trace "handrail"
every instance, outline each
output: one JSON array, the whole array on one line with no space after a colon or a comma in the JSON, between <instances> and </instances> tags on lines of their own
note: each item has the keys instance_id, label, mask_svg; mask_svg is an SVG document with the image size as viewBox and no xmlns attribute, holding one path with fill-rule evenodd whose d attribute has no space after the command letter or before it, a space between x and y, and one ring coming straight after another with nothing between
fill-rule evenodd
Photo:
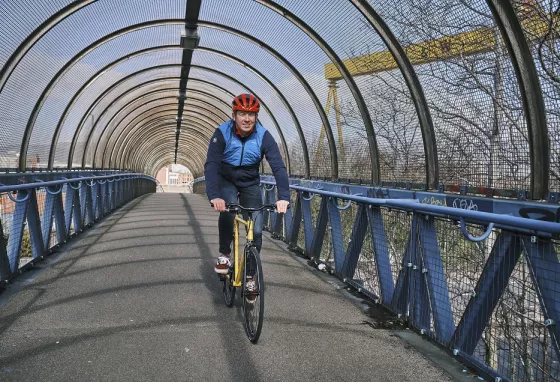
<instances>
[{"instance_id":1,"label":"handrail","mask_svg":"<svg viewBox=\"0 0 560 382\"><path fill-rule=\"evenodd\" d=\"M445 216L457 219L462 218L472 221L498 224L528 230L560 234L560 223L513 216L479 211L474 211L445 206L438 206L422 203L417 199L390 199L367 197L345 194L298 186L291 185L290 188L294 190L334 197L370 205L394 207L417 212L421 212ZM264 182L263 183L270 184L270 182Z\"/></svg>"},{"instance_id":2,"label":"handrail","mask_svg":"<svg viewBox=\"0 0 560 382\"><path fill-rule=\"evenodd\" d=\"M146 175L140 174L127 174L125 175L115 175L97 176L74 178L69 178L61 180L51 181L40 181L31 183L27 183L14 185L0 185L0 193L6 193L10 192L50 186L55 186L71 182L86 181L90 180L95 181L101 179L101 180L113 178L118 177L130 177L131 179L142 178L156 182L155 179Z\"/></svg>"}]
</instances>

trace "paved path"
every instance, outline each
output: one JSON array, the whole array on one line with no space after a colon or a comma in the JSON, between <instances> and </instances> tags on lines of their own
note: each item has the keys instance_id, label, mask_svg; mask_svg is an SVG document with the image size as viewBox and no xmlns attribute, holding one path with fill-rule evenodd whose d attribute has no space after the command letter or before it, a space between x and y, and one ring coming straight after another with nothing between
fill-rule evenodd
<instances>
[{"instance_id":1,"label":"paved path","mask_svg":"<svg viewBox=\"0 0 560 382\"><path fill-rule=\"evenodd\" d=\"M229 308L224 305L221 286L213 270L217 246L217 214L211 211L205 198L199 195L167 194L152 194L133 201L67 245L64 254L39 265L43 270L35 277L33 272L20 276L20 283L29 284L0 307L0 381L354 381L432 381L451 380L445 374L389 331L375 329L364 323L368 318L333 286L325 282L287 251L284 243L272 240L265 234L263 252L263 265L266 287L265 321L262 334L257 346L248 341L243 330L241 304Z\"/></svg>"}]
</instances>

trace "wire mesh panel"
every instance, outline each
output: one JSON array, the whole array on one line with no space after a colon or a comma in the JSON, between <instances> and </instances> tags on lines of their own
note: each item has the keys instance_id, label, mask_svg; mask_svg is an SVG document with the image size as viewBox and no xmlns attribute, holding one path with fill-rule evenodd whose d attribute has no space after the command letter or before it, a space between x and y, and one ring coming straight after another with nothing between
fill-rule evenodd
<instances>
[{"instance_id":1,"label":"wire mesh panel","mask_svg":"<svg viewBox=\"0 0 560 382\"><path fill-rule=\"evenodd\" d=\"M507 189L517 188L528 189L530 184L529 149L525 119L514 69L503 41L485 1L479 0L466 3L458 0L420 1L407 0L398 3L379 1L369 2L383 18L403 46L416 71L427 98L436 130L441 182L448 184L462 184Z\"/></svg>"},{"instance_id":2,"label":"wire mesh panel","mask_svg":"<svg viewBox=\"0 0 560 382\"><path fill-rule=\"evenodd\" d=\"M76 114L69 115L66 122L62 128L56 149L55 156L55 163L59 163L65 167L67 162L71 143L77 126L83 117L83 112L80 114L77 110L87 110L91 105L91 103L86 103L84 108L76 106ZM180 73L180 67L175 68L168 68L149 70L140 74L135 75L129 79L119 84L111 91L115 94L121 94L134 87L148 81L170 77L178 77ZM90 129L95 122L95 114L91 114L84 122L86 129ZM105 90L109 88L110 84L106 83L101 89L97 89L93 99L98 98ZM116 96L111 97L105 97L106 107L110 105L110 103ZM76 152L84 151L82 146L76 148Z\"/></svg>"},{"instance_id":3,"label":"wire mesh panel","mask_svg":"<svg viewBox=\"0 0 560 382\"><path fill-rule=\"evenodd\" d=\"M539 77L546 109L546 114L550 143L550 190L558 192L560 188L560 112L560 84L558 68L558 59L559 37L558 12L560 5L559 0L540 0L536 1L514 0L513 4L516 10L527 41L530 47Z\"/></svg>"}]
</instances>

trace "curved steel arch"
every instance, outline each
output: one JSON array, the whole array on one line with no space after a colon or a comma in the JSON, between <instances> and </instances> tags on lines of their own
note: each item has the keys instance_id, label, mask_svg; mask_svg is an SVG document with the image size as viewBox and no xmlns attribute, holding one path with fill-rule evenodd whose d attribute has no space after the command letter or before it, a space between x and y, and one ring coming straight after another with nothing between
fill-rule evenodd
<instances>
[{"instance_id":1,"label":"curved steel arch","mask_svg":"<svg viewBox=\"0 0 560 382\"><path fill-rule=\"evenodd\" d=\"M191 92L202 94L209 97L214 99L221 103L223 103L227 108L231 107L230 105L218 97L210 93L194 89L191 89ZM116 139L114 144L111 149L111 154L109 157L109 163L113 162L112 161L113 152L114 152L116 146L119 145L119 141L123 135L125 129L122 129L122 130L118 132L118 135ZM229 93L226 89L222 88L217 85L213 85L219 89L223 90L224 92ZM103 156L106 157L106 152L109 146L106 146L105 149ZM114 134L117 129L116 129L111 132L111 136L108 138L111 139L112 134ZM122 145L122 140L121 143Z\"/></svg>"},{"instance_id":2,"label":"curved steel arch","mask_svg":"<svg viewBox=\"0 0 560 382\"><path fill-rule=\"evenodd\" d=\"M136 137L135 140L142 142L141 145L137 146L135 152L129 151L122 159L122 163L117 167L124 167L131 163L136 163L145 166L153 159L145 152L152 152L157 154L165 151L160 149L166 146L173 145L175 142L175 132L170 130L162 135L157 136L161 139L149 141L141 139L147 134L144 132ZM200 132L195 129L193 129L184 135L191 140L195 140L203 149L200 150L200 153L204 152L208 144L205 136L200 136ZM175 121L172 120L168 122L153 126L151 130L156 130L159 128L176 127ZM199 165L201 171L204 167L203 155L198 155L196 156L192 156L193 160ZM180 146L187 149L190 146L184 146L184 139L180 141ZM196 147L194 150L197 151Z\"/></svg>"},{"instance_id":3,"label":"curved steel arch","mask_svg":"<svg viewBox=\"0 0 560 382\"><path fill-rule=\"evenodd\" d=\"M154 166L153 164L156 159L163 155L160 152L163 146L167 147L168 145L166 142L165 145L154 145L146 148L149 152L154 154L146 159L143 163L138 163L138 167L145 171L149 168ZM204 162L197 158L193 157L187 157L179 153L177 154L180 155L185 159L188 160L191 164L190 168L193 173L204 173ZM183 152L184 152L187 146L182 141L178 148ZM190 139L191 143L192 145L192 139ZM174 155L170 158L173 159ZM167 155L164 156L167 157Z\"/></svg>"},{"instance_id":4,"label":"curved steel arch","mask_svg":"<svg viewBox=\"0 0 560 382\"><path fill-rule=\"evenodd\" d=\"M164 147L168 147L170 142L166 141L167 142L153 142L149 145L143 147L144 156L141 162L138 162L138 166L144 169L152 166L152 164L157 156L161 155L160 153ZM203 156L184 156L185 158L189 158L193 165L193 172L200 173L204 173L204 165L205 161ZM179 149L183 152L196 141L197 147L202 146L202 142L197 137L193 136L189 136L188 145L185 141L181 141L179 145ZM171 145L174 146L175 140L176 139L172 139ZM148 155L148 153L153 154L154 155Z\"/></svg>"},{"instance_id":5,"label":"curved steel arch","mask_svg":"<svg viewBox=\"0 0 560 382\"><path fill-rule=\"evenodd\" d=\"M176 133L176 116L174 119L171 114L164 115L146 122L136 129L127 134L126 139L122 144L117 153L114 160L111 158L111 162L118 166L122 166L126 160L126 156L130 154L140 138L140 142L149 142L151 137L160 138L160 136L155 135L153 131L158 129L162 124L167 126L167 122L174 124L173 133ZM209 142L213 134L214 130L209 128L210 126L207 122L201 121L205 129L199 129L200 125L190 124L194 121L190 119L182 121L181 126L185 126L186 129L192 129L198 134L202 136Z\"/></svg>"},{"instance_id":6,"label":"curved steel arch","mask_svg":"<svg viewBox=\"0 0 560 382\"><path fill-rule=\"evenodd\" d=\"M32 33L23 41L5 63L0 70L0 93L1 93L10 76L21 60L34 45L38 41L50 30L62 21L67 17L84 7L98 0L76 0L51 16L38 27L34 29Z\"/></svg>"},{"instance_id":7,"label":"curved steel arch","mask_svg":"<svg viewBox=\"0 0 560 382\"><path fill-rule=\"evenodd\" d=\"M433 123L427 101L424 94L423 89L412 65L402 46L383 19L377 14L367 0L351 0L351 2L362 14L368 21L375 30L389 50L403 75L415 106L416 111L418 116L423 138L426 167L426 182L429 188L433 189L437 189L439 181L439 170L437 146Z\"/></svg>"},{"instance_id":8,"label":"curved steel arch","mask_svg":"<svg viewBox=\"0 0 560 382\"><path fill-rule=\"evenodd\" d=\"M127 135L127 140L122 145L116 155L114 163L117 167L125 165L132 152L132 147L137 147L138 139L141 142L150 142L150 139L145 138L155 136L153 131L158 129L162 126L174 126L172 133L176 133L176 118L171 118L167 116L162 116L145 124L142 129L137 129L133 132ZM182 121L181 126L185 126L189 133L195 133L204 138L207 145L210 140L214 130L210 133L209 129L201 130L190 124L191 120ZM161 135L156 137L161 138Z\"/></svg>"},{"instance_id":9,"label":"curved steel arch","mask_svg":"<svg viewBox=\"0 0 560 382\"><path fill-rule=\"evenodd\" d=\"M84 153L82 157L82 163L83 163L90 140L92 135L95 130L98 123L109 110L115 105L117 101L134 92L137 88L132 88L122 93L114 99L112 103L99 114L88 135L84 149ZM132 100L129 104L143 98L159 93L174 91L178 88L171 87L173 88L158 88L142 94ZM78 135L74 135L71 146L69 155L68 164L70 165L73 161L75 145L77 144L79 133ZM76 132L81 132L82 123L79 124ZM84 121L88 118L86 113L82 119ZM169 96L166 98L176 98L176 96Z\"/></svg>"},{"instance_id":10,"label":"curved steel arch","mask_svg":"<svg viewBox=\"0 0 560 382\"><path fill-rule=\"evenodd\" d=\"M111 162L115 163L118 166L122 166L127 161L125 157L131 153L133 147L136 147L137 139L141 139L141 142L145 142L150 141L149 137L155 137L152 131L169 122L174 125L173 132L175 134L177 127L176 115L174 118L170 113L153 119L146 122L128 134L123 142L116 155L114 162L111 158ZM207 139L208 143L214 131L207 122L202 121L204 127L206 127L204 130L195 128L198 134L203 136ZM191 119L182 121L181 126L185 126L187 128L192 126L188 124L191 120Z\"/></svg>"},{"instance_id":11,"label":"curved steel arch","mask_svg":"<svg viewBox=\"0 0 560 382\"><path fill-rule=\"evenodd\" d=\"M131 104L127 104L117 112L105 126L102 131L96 145L95 149L93 153L93 167L96 168L99 145L103 137L106 130L113 120L119 114L125 110L123 109ZM163 97L161 98L154 99L140 105L128 112L128 115L122 118L119 122L115 124L112 132L116 130L119 125L128 117L133 113L139 109L151 103L163 100L168 98L171 99L171 98L176 99L176 97ZM216 118L211 118L213 122L219 124L220 116L213 111L205 107L206 105L211 106L213 105L202 100L198 100L203 102L205 106L196 106L200 109L204 110L208 114L204 114L210 118L210 114ZM176 110L177 103L167 103L154 106L135 115L133 119L129 123L135 120L141 116L145 113L161 107L175 106L174 110ZM107 145L112 135L112 133L108 138ZM170 108L165 110L171 110Z\"/></svg>"},{"instance_id":12,"label":"curved steel arch","mask_svg":"<svg viewBox=\"0 0 560 382\"><path fill-rule=\"evenodd\" d=\"M231 104L227 103L215 95L201 90L195 89L191 89L191 91L197 94L201 94L214 99L218 102L224 105L229 109L231 108ZM226 89L221 87L218 85L209 82L196 79L192 79L190 80L203 82L208 84L220 90L229 95L233 98L233 94ZM141 87L142 84L140 84L130 89L131 90ZM116 128L111 132L110 139L117 129ZM117 138L117 142L120 137L122 132L120 132ZM128 106L126 103L123 107L124 108ZM161 80L165 80L165 77L161 79ZM197 98L193 99L201 100ZM223 113L228 115L225 112ZM104 134L104 131L101 133Z\"/></svg>"},{"instance_id":13,"label":"curved steel arch","mask_svg":"<svg viewBox=\"0 0 560 382\"><path fill-rule=\"evenodd\" d=\"M114 32L107 35L91 44L74 56L54 75L45 88L36 103L31 114L23 136L20 154L20 168L25 169L26 161L26 156L29 142L34 125L39 112L47 97L63 75L80 60L92 51L109 41L131 32L152 27L159 25L152 22L136 24L133 28L127 27Z\"/></svg>"},{"instance_id":14,"label":"curved steel arch","mask_svg":"<svg viewBox=\"0 0 560 382\"><path fill-rule=\"evenodd\" d=\"M131 58L137 57L142 55L165 50L183 50L180 45L164 45L147 48L134 52L109 63L92 75L79 89L72 98L67 106L67 110L69 110L82 93L97 79L104 73L108 71ZM49 90L48 92L40 97L41 102L36 103L35 107L28 121L28 128L25 129L29 132L27 139L24 134L24 140L30 139L31 133L40 109L49 93L50 93L50 84L45 88ZM84 152L86 151L89 146L91 136L95 128L93 127L86 141ZM230 58L236 62L241 63L245 66L248 66L244 62L235 58ZM59 81L54 78L58 78L58 73L53 79L54 83ZM83 157L82 162L82 167L85 160ZM62 75L66 72L64 71L59 75ZM176 77L180 80L181 80L181 77ZM66 115L66 111L62 115Z\"/></svg>"},{"instance_id":15,"label":"curved steel arch","mask_svg":"<svg viewBox=\"0 0 560 382\"><path fill-rule=\"evenodd\" d=\"M282 63L296 78L304 88L312 100L326 129L327 137L331 154L331 165L333 173L338 173L338 166L337 153L331 127L325 112L322 107L318 98L301 73L280 54L262 41L254 37L236 29L217 23L201 21L199 20L197 25L220 30L236 35L249 41L261 47ZM183 25L184 19L164 19L162 20L152 21L140 23L121 29L110 34L88 46L70 60L65 66L66 69L70 67L90 51L110 40L125 34L129 32L156 26L180 24L178 25ZM27 127L26 129L20 152L20 167L25 167L27 149L31 133ZM49 168L52 168L52 163L54 160L54 153L60 132L61 126L59 121L51 145L51 152L49 156ZM60 71L51 80L52 84L48 85L39 99L36 105L45 102L41 99L49 92L51 87L58 81L58 77L64 73ZM70 162L69 168L72 167Z\"/></svg>"},{"instance_id":16,"label":"curved steel arch","mask_svg":"<svg viewBox=\"0 0 560 382\"><path fill-rule=\"evenodd\" d=\"M257 94L239 81L224 73L214 69L191 64L190 67L215 73L221 75L226 78L242 87L246 88L260 99L263 106L269 114L275 125L283 144L288 170L289 173L291 169L291 164L288 150L284 135L274 115L267 106ZM293 110L283 95L279 90L268 78L263 76L262 79L275 90L287 109L294 121L299 136L302 140L302 149L304 152L304 157L306 169L306 175L309 176L309 160L307 150L307 145L298 119ZM71 146L68 164L70 168L72 159L76 142L83 123L91 110L91 107L84 116L77 129ZM101 118L109 108L109 105L98 117L88 136L84 150L84 155L82 159L82 167L84 167L85 156L89 145L90 139L97 125ZM238 63L242 62L224 53L224 57L227 57ZM134 87L115 99L116 100L133 91ZM198 80L195 77L191 77L190 80ZM219 85L213 84L215 86L222 89ZM262 76L257 70L257 74ZM98 103L99 97L95 102ZM251 68L247 63L247 67Z\"/></svg>"},{"instance_id":17,"label":"curved steel arch","mask_svg":"<svg viewBox=\"0 0 560 382\"><path fill-rule=\"evenodd\" d=\"M173 124L176 128L175 120L172 121L168 121L158 126L162 129L170 129L163 135L159 134L160 139L149 141L141 141L137 144L134 152L127 152L125 156L123 157L122 162L117 168L125 167L131 165L137 165L141 167L147 167L151 159L151 153L172 152L169 147L173 147L175 142ZM193 159L198 166L198 168L202 168L203 164L197 157L193 157ZM158 150L153 152L152 148L154 146L158 146ZM203 138L196 138L200 142L204 142ZM192 140L194 136L186 135ZM181 147L186 146L182 142Z\"/></svg>"},{"instance_id":18,"label":"curved steel arch","mask_svg":"<svg viewBox=\"0 0 560 382\"><path fill-rule=\"evenodd\" d=\"M137 75L145 73L151 70L156 70L174 67L176 66L170 64L166 65L161 65L139 70L139 71L129 74L113 84L98 97L95 100L90 106L80 121L81 125L84 119L98 103L102 98L118 86ZM77 96L72 98L64 110L56 126L51 143L51 148L49 154L49 168L52 168L59 136L65 121L72 107L77 100ZM159 78L144 82L144 85L161 81L162 79ZM163 77L170 79L181 78L179 77Z\"/></svg>"},{"instance_id":19,"label":"curved steel arch","mask_svg":"<svg viewBox=\"0 0 560 382\"><path fill-rule=\"evenodd\" d=\"M548 131L546 119L546 110L539 78L531 52L518 18L511 2L495 0L486 0L509 52L515 71L527 123L531 170L530 197L534 199L548 199L549 181L550 152Z\"/></svg>"},{"instance_id":20,"label":"curved steel arch","mask_svg":"<svg viewBox=\"0 0 560 382\"><path fill-rule=\"evenodd\" d=\"M273 122L282 141L284 149L284 153L286 157L286 164L289 173L291 169L291 164L287 145L282 131L278 122L264 101L253 91L236 79L224 73L214 69L201 66L197 65L191 65L192 69L193 68L199 69L203 71L208 71L220 75L229 80L244 88L248 89L252 93L256 95L261 101L261 105L268 113ZM79 133L81 129L82 124L81 122L77 129L74 137L72 146L70 147L75 147L75 142ZM211 83L207 81L201 81L212 85L220 89L226 91L218 85ZM69 165L73 154L72 149L69 156ZM192 81L197 81L198 79L194 77L190 77L189 80ZM90 107L84 117L90 112L91 108ZM278 93L281 99L283 97L282 93ZM189 91L193 91L196 89L192 89ZM100 119L101 115L97 118ZM81 120L84 121L84 118Z\"/></svg>"},{"instance_id":21,"label":"curved steel arch","mask_svg":"<svg viewBox=\"0 0 560 382\"><path fill-rule=\"evenodd\" d=\"M86 117L96 105L102 97L119 85L125 81L139 74L147 72L151 70L155 70L167 68L175 68L178 66L175 64L165 64L140 70L124 77L118 81L114 83L111 87L107 89L92 103L82 118L78 127L83 123ZM49 157L49 166L51 166L51 160L54 161L54 157L57 144L60 132L65 121L68 113L69 113L71 104L65 109L65 111L61 117L53 135ZM71 163L69 168L72 168Z\"/></svg>"},{"instance_id":22,"label":"curved steel arch","mask_svg":"<svg viewBox=\"0 0 560 382\"><path fill-rule=\"evenodd\" d=\"M135 120L126 125L128 126L132 126L130 131L134 132L136 128L140 129L144 129L146 125L147 125L153 121L158 120L164 117L167 119L171 114L168 112L175 112L173 115L176 114L176 108L168 109L159 110L147 116L142 121L136 121L137 118L143 116L141 114L133 119ZM188 110L187 111L191 118L195 119L204 127L205 127L204 131L211 133L213 133L215 129L213 128L214 124L211 123L203 119L190 114L195 112ZM168 113L163 115L158 115L162 113Z\"/></svg>"},{"instance_id":23,"label":"curved steel arch","mask_svg":"<svg viewBox=\"0 0 560 382\"><path fill-rule=\"evenodd\" d=\"M128 122L121 130L114 143L111 147L111 156L109 156L109 162L112 155L112 152L117 145L123 132L127 130L127 128L133 124L142 113L134 117L132 121ZM108 138L107 143L104 148L101 161L102 161L101 165L103 168L107 160L107 153L110 146L110 142L113 136L113 133L118 130L114 128ZM147 105L152 102L155 102L167 99L174 99L177 97L163 97L159 98L153 99L149 101L138 106L138 108L143 107ZM157 105L147 110L148 111L152 109L162 107L165 105L174 105L172 104L164 104L162 105ZM94 152L97 156L98 151ZM119 123L119 126L122 121L122 119ZM98 145L100 141L99 139Z\"/></svg>"}]
</instances>

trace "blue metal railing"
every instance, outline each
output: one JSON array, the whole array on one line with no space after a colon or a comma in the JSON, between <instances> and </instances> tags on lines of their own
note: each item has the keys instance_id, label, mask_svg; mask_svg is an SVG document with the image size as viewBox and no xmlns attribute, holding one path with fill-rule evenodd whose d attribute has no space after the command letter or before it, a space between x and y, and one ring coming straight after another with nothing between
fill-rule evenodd
<instances>
[{"instance_id":1,"label":"blue metal railing","mask_svg":"<svg viewBox=\"0 0 560 382\"><path fill-rule=\"evenodd\" d=\"M365 295L389 309L406 321L411 328L441 345L464 362L472 365L487 379L526 381L539 380L557 380L560 376L558 339L560 335L560 264L557 256L560 208L557 204L526 202L404 190L400 190L294 179L291 183L293 208L280 219L275 213L265 214L265 224L275 237L284 239L292 249L296 249L319 263L324 263L329 271ZM277 201L274 178L262 177L263 197L268 204ZM204 179L198 179L198 189L204 190Z\"/></svg>"},{"instance_id":2,"label":"blue metal railing","mask_svg":"<svg viewBox=\"0 0 560 382\"><path fill-rule=\"evenodd\" d=\"M109 175L82 172L78 173L45 173L0 175L0 181L5 183L15 180L29 181L24 183L8 185L0 184L0 285L8 282L27 267L32 265L33 261L44 257L57 245L65 242L72 236L127 202L146 193L155 192L156 182L153 178L140 174L121 172L115 172Z\"/></svg>"}]
</instances>

